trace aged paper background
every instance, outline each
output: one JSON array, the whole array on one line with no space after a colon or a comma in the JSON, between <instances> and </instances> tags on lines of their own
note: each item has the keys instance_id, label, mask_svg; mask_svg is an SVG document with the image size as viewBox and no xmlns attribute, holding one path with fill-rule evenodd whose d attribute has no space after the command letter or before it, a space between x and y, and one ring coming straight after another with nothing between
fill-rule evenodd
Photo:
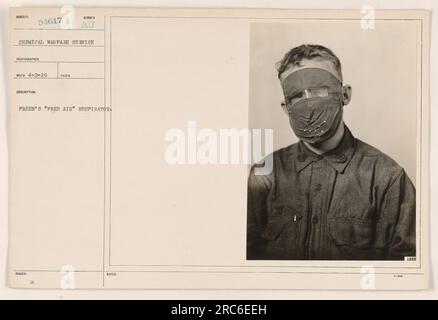
<instances>
[{"instance_id":1,"label":"aged paper background","mask_svg":"<svg viewBox=\"0 0 438 320\"><path fill-rule=\"evenodd\" d=\"M12 261L24 265L30 261L37 268L55 268L54 273L43 275L48 287L57 285L59 281L58 266L64 265L66 261L74 261L77 270L96 270L89 274L83 274L77 278L79 286L89 287L100 286L101 277L95 278L93 272L102 273L102 266L107 266L107 270L119 271L123 264L142 265L159 261L158 264L171 264L176 261L186 264L211 264L242 263L244 214L236 218L235 210L245 212L245 198L239 193L246 184L246 166L231 168L222 167L201 169L174 167L168 176L158 175L168 183L161 185L150 183L157 179L157 172L147 166L155 168L162 162L162 152L148 153L156 141L162 142L163 132L169 127L184 127L187 121L195 118L202 127L246 127L247 115L248 84L246 79L248 72L247 56L248 44L248 23L234 22L201 21L203 29L198 38L179 40L184 43L204 43L206 51L184 49L181 56L192 59L194 65L203 64L205 74L193 74L193 65L140 64L141 68L131 63L113 65L114 76L111 84L119 89L111 98L113 110L111 118L98 113L81 115L74 119L59 115L57 120L47 123L48 133L63 132L50 136L50 141L59 149L54 158L50 152L52 145L45 151L47 136L35 136L30 131L16 133L32 147L19 152L24 160L31 158L51 168L48 176L44 171L36 172L30 166L22 165L30 171L22 173L22 180L34 175L36 185L21 182L27 197L41 199L46 194L52 194L52 200L37 204L52 216L47 217L50 223L41 225L35 232L35 223L39 226L40 217L21 223L16 242L33 234L38 241L28 241L22 250L33 252L34 256L11 252ZM191 31L194 26L183 19L164 24L161 19L150 19L145 23L136 20L127 22L117 18L117 31L112 33L113 41L122 40L126 47L118 46L111 54L118 59L134 61L147 54L151 59L163 53L158 45L154 51L138 44L134 31L146 25L145 31L157 28L172 35ZM106 202L94 201L105 192L99 184L108 173L108 168L100 169L102 151L105 155L107 150L95 148L104 139L111 123L111 181L112 189L111 220L116 227L105 226L111 230L111 240L104 230L101 217L93 212L107 210ZM157 277L140 279L128 273L117 273L117 281L108 278L109 286L135 287L157 287L163 284ZM166 281L178 287L198 287L195 283L202 280L203 287L216 287L211 275L193 277L185 274L183 281L179 276L166 274ZM221 282L236 283L237 289L253 285L253 277L217 275ZM282 285L283 276L276 274L263 275L260 286L275 288ZM187 78L204 89L201 95L195 94L191 97L181 84ZM169 244L166 240L182 230L192 233L195 238ZM301 282L308 284L312 275L301 274L298 278L292 275L285 287L292 287ZM166 37L160 38L163 49L180 48L177 36L166 41ZM158 212L153 221L160 223L161 229L148 228L145 212ZM192 114L171 107L182 100L191 102ZM213 181L218 170L223 170L218 184L215 179L213 198L204 187ZM334 286L338 280L329 274L322 276L322 286ZM180 79L166 77L166 67L173 73L175 66L179 68ZM162 197L145 202L145 194L158 191ZM59 178L65 173L65 165L72 170L73 180ZM36 208L19 207L27 204L18 200L10 202L25 212ZM35 120L25 115L19 127L26 127ZM201 252L204 256L183 254L188 246L196 252ZM232 40L220 34L228 29L235 31ZM181 211L193 214L191 223L181 217ZM67 221L69 226L60 230L52 226L53 221L63 225ZM221 239L221 227L231 235L228 239ZM228 175L238 182L230 187L226 180ZM77 105L84 99L90 104L89 97L77 96ZM167 51L168 56L161 57L166 61L173 60L172 52ZM133 77L132 86L126 86L124 79ZM231 59L221 61L231 47ZM159 128L158 119L165 119L169 122ZM58 201L69 205L58 211ZM356 276L347 274L343 277L351 282ZM86 188L77 188L84 180L88 182ZM216 228L208 229L213 217ZM54 185L50 178L66 184ZM208 250L212 245L224 251ZM219 35L220 41L211 38L211 34ZM111 250L105 249L105 243L114 246ZM145 251L144 242L153 244ZM136 48L135 52L129 51L130 43ZM217 65L211 66L209 59L217 61ZM58 236L58 242L52 241L54 235ZM52 256L53 249L61 255ZM167 212L166 216L159 216L159 212ZM18 286L28 286L18 280ZM154 31L147 35L153 40ZM211 198L215 200L218 206L212 205ZM102 257L102 249L109 253ZM146 68L150 76L144 77ZM176 184L173 180L175 176L179 178ZM194 184L194 190L186 189ZM313 287L321 287L321 281ZM97 99L93 104L103 103ZM139 136L145 139L131 139ZM76 196L72 202L71 193ZM145 106L158 106L151 109ZM241 51L246 54L235 55ZM207 210L211 216L204 215ZM234 84L228 87L231 80Z\"/></svg>"}]
</instances>

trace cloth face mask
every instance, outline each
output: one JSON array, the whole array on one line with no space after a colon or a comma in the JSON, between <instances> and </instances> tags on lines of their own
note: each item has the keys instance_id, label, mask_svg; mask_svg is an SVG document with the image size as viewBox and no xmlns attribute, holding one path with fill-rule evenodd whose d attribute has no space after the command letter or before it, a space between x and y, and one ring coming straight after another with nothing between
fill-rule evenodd
<instances>
[{"instance_id":1,"label":"cloth face mask","mask_svg":"<svg viewBox=\"0 0 438 320\"><path fill-rule=\"evenodd\" d=\"M317 144L325 141L332 137L336 132L342 120L343 111L342 90L342 85L340 81L330 73L324 70L315 68L306 68L308 69L299 70L288 75L282 82L283 91L286 98L286 106L289 116L291 127L298 138L311 144Z\"/></svg>"}]
</instances>

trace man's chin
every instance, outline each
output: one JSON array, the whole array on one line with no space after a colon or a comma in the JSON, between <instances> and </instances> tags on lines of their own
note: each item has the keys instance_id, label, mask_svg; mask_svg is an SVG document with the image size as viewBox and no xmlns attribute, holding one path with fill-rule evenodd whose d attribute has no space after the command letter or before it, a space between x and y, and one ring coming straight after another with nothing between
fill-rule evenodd
<instances>
[{"instance_id":1,"label":"man's chin","mask_svg":"<svg viewBox=\"0 0 438 320\"><path fill-rule=\"evenodd\" d=\"M319 148L322 145L328 140L330 139L330 135L329 137L319 137L310 139L306 138L302 138L301 140L306 143L310 145L315 148Z\"/></svg>"},{"instance_id":2,"label":"man's chin","mask_svg":"<svg viewBox=\"0 0 438 320\"><path fill-rule=\"evenodd\" d=\"M327 131L321 136L319 136L311 138L301 138L302 141L312 146L313 147L318 149L319 148L325 143L335 136L342 122L339 122L341 123L337 126L336 130L331 130Z\"/></svg>"}]
</instances>

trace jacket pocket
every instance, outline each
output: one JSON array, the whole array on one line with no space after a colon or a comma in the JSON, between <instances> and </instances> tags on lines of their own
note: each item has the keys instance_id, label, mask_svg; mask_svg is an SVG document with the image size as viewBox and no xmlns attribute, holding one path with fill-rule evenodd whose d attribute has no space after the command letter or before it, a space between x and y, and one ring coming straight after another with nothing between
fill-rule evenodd
<instances>
[{"instance_id":1,"label":"jacket pocket","mask_svg":"<svg viewBox=\"0 0 438 320\"><path fill-rule=\"evenodd\" d=\"M376 227L372 220L366 221L357 219L331 218L328 223L329 233L328 231L330 237L336 245L353 247L360 248L367 248L372 247L375 239Z\"/></svg>"},{"instance_id":2,"label":"jacket pocket","mask_svg":"<svg viewBox=\"0 0 438 320\"><path fill-rule=\"evenodd\" d=\"M271 241L277 240L284 230L287 229L287 237L298 239L300 228L302 221L302 215L293 209L286 206L281 209L281 214L273 215L268 218L267 224L262 234L262 238L266 240Z\"/></svg>"}]
</instances>

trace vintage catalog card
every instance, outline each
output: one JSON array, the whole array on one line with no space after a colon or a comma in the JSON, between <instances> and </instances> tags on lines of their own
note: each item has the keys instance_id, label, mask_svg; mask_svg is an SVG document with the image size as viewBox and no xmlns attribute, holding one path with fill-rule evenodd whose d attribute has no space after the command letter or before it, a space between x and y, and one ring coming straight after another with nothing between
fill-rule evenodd
<instances>
[{"instance_id":1,"label":"vintage catalog card","mask_svg":"<svg viewBox=\"0 0 438 320\"><path fill-rule=\"evenodd\" d=\"M15 288L128 288L237 289L338 289L415 290L429 288L428 208L429 92L429 12L424 10L350 10L81 8L69 7L22 7L10 9L9 93L10 206L9 285Z\"/></svg>"}]
</instances>

